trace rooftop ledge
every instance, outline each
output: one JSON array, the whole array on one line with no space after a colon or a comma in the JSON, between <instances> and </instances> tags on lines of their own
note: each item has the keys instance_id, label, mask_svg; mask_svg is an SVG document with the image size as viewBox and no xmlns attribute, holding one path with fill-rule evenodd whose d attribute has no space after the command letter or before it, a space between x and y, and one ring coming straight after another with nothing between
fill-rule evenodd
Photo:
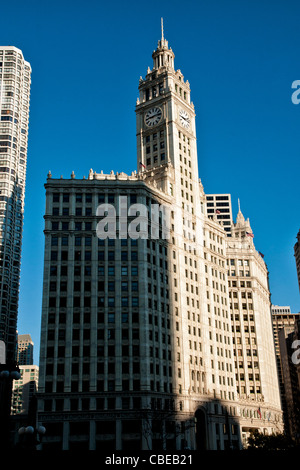
<instances>
[{"instance_id":1,"label":"rooftop ledge","mask_svg":"<svg viewBox=\"0 0 300 470\"><path fill-rule=\"evenodd\" d=\"M88 179L89 180L135 180L135 181L144 179L144 177L142 173L138 173L135 171L132 172L131 175L128 175L124 172L118 172L114 173L113 169L109 174L104 174L102 170L99 174L91 169L90 170L87 178L84 175L82 179L84 180ZM52 175L50 170L47 175L47 179L52 179ZM71 179L75 179L76 177L74 171L72 171L71 175ZM64 179L62 175L61 174L60 179Z\"/></svg>"},{"instance_id":2,"label":"rooftop ledge","mask_svg":"<svg viewBox=\"0 0 300 470\"><path fill-rule=\"evenodd\" d=\"M82 180L127 180L142 181L150 176L154 176L154 173L158 170L159 172L162 168L166 172L169 170L165 163L154 168L149 169L144 171L138 172L135 170L131 172L131 175L126 174L125 172L116 172L116 173L112 170L110 173L106 174L102 172L98 173L90 169L87 179L84 175ZM52 179L52 174L50 169L47 176L47 180ZM76 177L74 171L72 171L70 178L75 179ZM64 179L62 174L59 179ZM57 177L53 179L58 179Z\"/></svg>"}]
</instances>

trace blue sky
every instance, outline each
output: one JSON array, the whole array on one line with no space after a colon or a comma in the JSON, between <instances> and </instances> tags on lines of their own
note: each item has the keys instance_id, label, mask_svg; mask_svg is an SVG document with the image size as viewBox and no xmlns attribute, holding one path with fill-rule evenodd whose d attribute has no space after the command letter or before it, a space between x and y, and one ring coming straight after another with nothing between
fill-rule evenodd
<instances>
[{"instance_id":1,"label":"blue sky","mask_svg":"<svg viewBox=\"0 0 300 470\"><path fill-rule=\"evenodd\" d=\"M40 327L44 244L43 219L45 204L44 184L49 169L54 177L69 177L73 169L78 179L87 176L90 168L98 172L121 171L130 172L136 169L136 141L135 110L139 77L145 76L148 65L152 68L152 53L160 36L160 18L164 17L164 33L175 54L175 68L181 70L190 83L196 114L199 172L206 193L231 193L235 218L239 199L244 216L250 218L256 248L264 254L269 271L272 304L291 305L292 312L300 311L299 293L293 248L300 225L299 206L300 107L291 102L292 82L300 78L299 46L300 42L300 5L298 1L258 0L163 1L139 2L80 0L16 0L1 4L0 44L18 46L32 66L31 103L19 315L19 333L30 333L35 344L35 362L38 362Z\"/></svg>"}]
</instances>

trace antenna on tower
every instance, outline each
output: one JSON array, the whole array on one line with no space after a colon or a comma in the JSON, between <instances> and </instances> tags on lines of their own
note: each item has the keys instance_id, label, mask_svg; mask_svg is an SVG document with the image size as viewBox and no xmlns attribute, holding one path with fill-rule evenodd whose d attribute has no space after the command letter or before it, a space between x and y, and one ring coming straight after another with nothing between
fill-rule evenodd
<instances>
[{"instance_id":1,"label":"antenna on tower","mask_svg":"<svg viewBox=\"0 0 300 470\"><path fill-rule=\"evenodd\" d=\"M238 207L240 213L240 199L238 197Z\"/></svg>"},{"instance_id":2,"label":"antenna on tower","mask_svg":"<svg viewBox=\"0 0 300 470\"><path fill-rule=\"evenodd\" d=\"M161 18L161 36L162 42L164 40L164 36L163 25L163 18Z\"/></svg>"}]
</instances>

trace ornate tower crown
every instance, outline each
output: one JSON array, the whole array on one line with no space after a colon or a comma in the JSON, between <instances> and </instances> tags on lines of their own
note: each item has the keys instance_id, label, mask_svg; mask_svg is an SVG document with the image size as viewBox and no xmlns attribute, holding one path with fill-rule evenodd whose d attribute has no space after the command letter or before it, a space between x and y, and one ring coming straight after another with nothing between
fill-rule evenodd
<instances>
[{"instance_id":1,"label":"ornate tower crown","mask_svg":"<svg viewBox=\"0 0 300 470\"><path fill-rule=\"evenodd\" d=\"M152 55L153 61L153 70L157 70L162 67L165 67L174 69L174 58L175 56L171 48L169 50L168 46L168 42L164 37L163 24L163 20L161 17L161 38L158 42L158 46L156 50L157 51L154 51Z\"/></svg>"}]
</instances>

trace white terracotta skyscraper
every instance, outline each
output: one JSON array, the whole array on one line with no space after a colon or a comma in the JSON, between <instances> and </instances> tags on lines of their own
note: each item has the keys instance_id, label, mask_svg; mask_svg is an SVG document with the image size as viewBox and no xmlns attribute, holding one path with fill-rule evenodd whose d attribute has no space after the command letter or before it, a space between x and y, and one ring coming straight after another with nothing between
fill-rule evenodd
<instances>
[{"instance_id":1,"label":"white terracotta skyscraper","mask_svg":"<svg viewBox=\"0 0 300 470\"><path fill-rule=\"evenodd\" d=\"M8 363L15 360L18 304L21 254L25 185L28 136L29 104L30 98L31 66L24 58L21 50L11 46L5 47L0 46L0 53L0 339L6 343L6 359Z\"/></svg>"},{"instance_id":2,"label":"white terracotta skyscraper","mask_svg":"<svg viewBox=\"0 0 300 470\"><path fill-rule=\"evenodd\" d=\"M49 173L46 184L45 247L38 409L39 419L46 427L45 448L125 450L152 449L222 449L241 448L252 429L260 429L269 434L282 425L273 341L266 267L251 242L240 239L233 223L234 241L216 215L207 212L207 200L198 173L195 115L188 82L180 71L174 69L174 54L162 32L157 48L152 54L153 66L139 82L139 94L136 105L137 171L129 175L89 171L88 178L78 179L72 171L70 178L55 178ZM97 226L106 216L97 209L102 203L110 204L117 216L115 237L99 236ZM122 197L143 216L148 227L135 237L120 237L120 231L133 223L133 215L120 203ZM151 222L155 203L169 210L168 237L162 237L164 226L162 213L157 222L158 238L153 237ZM248 267L236 280L228 267L229 258ZM236 354L240 354L240 341L245 341L243 378ZM232 297L249 298L233 311L229 294L234 286ZM226 205L219 206L231 214L230 200L227 194ZM251 329L240 334L237 327L242 325Z\"/></svg>"}]
</instances>

